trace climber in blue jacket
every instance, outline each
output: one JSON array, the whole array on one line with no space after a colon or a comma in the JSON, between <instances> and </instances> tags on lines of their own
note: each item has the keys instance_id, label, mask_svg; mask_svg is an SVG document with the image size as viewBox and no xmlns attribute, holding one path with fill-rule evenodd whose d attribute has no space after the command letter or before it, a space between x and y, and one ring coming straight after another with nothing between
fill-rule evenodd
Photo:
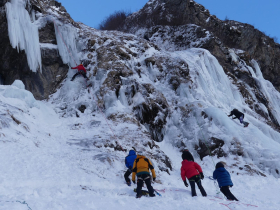
<instances>
[{"instance_id":1,"label":"climber in blue jacket","mask_svg":"<svg viewBox=\"0 0 280 210\"><path fill-rule=\"evenodd\" d=\"M213 173L213 178L216 179L217 179L220 189L221 192L226 196L228 200L233 200L238 201L238 200L230 191L229 187L232 187L233 185L229 172L225 169L223 164L224 163L220 162L216 164L216 169Z\"/></svg>"},{"instance_id":2,"label":"climber in blue jacket","mask_svg":"<svg viewBox=\"0 0 280 210\"><path fill-rule=\"evenodd\" d=\"M126 156L125 161L126 166L128 169L124 175L124 177L128 186L131 186L131 179L130 181L129 177L132 172L133 165L135 160L137 156L135 151L134 150L130 150L129 153L129 154L130 155Z\"/></svg>"}]
</instances>

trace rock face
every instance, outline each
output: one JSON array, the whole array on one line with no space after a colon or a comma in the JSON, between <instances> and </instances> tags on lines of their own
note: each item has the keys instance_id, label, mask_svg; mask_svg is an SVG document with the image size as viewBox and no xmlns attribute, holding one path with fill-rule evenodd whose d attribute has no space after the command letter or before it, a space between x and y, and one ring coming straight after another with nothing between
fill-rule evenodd
<instances>
[{"instance_id":1,"label":"rock face","mask_svg":"<svg viewBox=\"0 0 280 210\"><path fill-rule=\"evenodd\" d=\"M1 33L0 38L0 57L2 61L0 65L0 76L1 80L4 85L9 85L13 83L16 79L22 80L27 90L31 91L36 99L44 99L54 92L58 86L65 77L68 71L68 66L63 64L62 60L59 55L58 49L45 47L41 47L42 69L42 74L40 71L32 72L29 68L26 55L24 51L18 51L11 46L8 33L8 25L5 10L5 3L8 1L2 0L0 3L1 8L0 23L0 29ZM39 38L41 43L50 44L56 44L55 31L52 23L47 23L44 27L40 29L39 34ZM37 13L43 12L44 8L39 9L40 5L36 2L31 1L31 5L28 5L29 12L35 11L35 8L37 8ZM45 2L41 1L41 5Z\"/></svg>"},{"instance_id":2,"label":"rock face","mask_svg":"<svg viewBox=\"0 0 280 210\"><path fill-rule=\"evenodd\" d=\"M152 1L149 1L139 12L135 13L127 18L125 31L135 32L139 28L149 28L156 25L165 26L174 26L190 24L194 24L201 27L202 29L211 32L215 41L211 44L200 46L209 50L221 61L223 60L219 54L221 50L215 49L220 46L231 48L240 49L246 52L249 59L254 59L258 61L265 79L269 80L280 91L280 85L279 79L280 67L279 61L280 51L280 44L274 42L274 40L250 25L234 21L223 21L218 19L215 15L211 15L203 6L191 0L156 0ZM154 31L149 31L151 36ZM180 44L184 44L183 39Z\"/></svg>"},{"instance_id":3,"label":"rock face","mask_svg":"<svg viewBox=\"0 0 280 210\"><path fill-rule=\"evenodd\" d=\"M223 150L222 148L224 144L224 142L223 140L212 137L211 137L209 142L203 142L203 140L201 140L199 141L199 145L194 149L196 149L198 154L199 154L201 160L204 158L202 157L208 156L210 153L211 157L213 155L218 157L226 157L227 155Z\"/></svg>"},{"instance_id":4,"label":"rock face","mask_svg":"<svg viewBox=\"0 0 280 210\"><path fill-rule=\"evenodd\" d=\"M276 100L270 100L268 91L262 90L263 78L260 72L259 65L265 78L270 80L279 91L277 75L268 71L278 72L276 58L279 53L279 45L251 26L233 21L222 21L213 16L202 6L190 0L150 0L140 11L129 16L123 29L126 33L118 31L99 31L79 23L74 22L61 4L55 1L43 0L31 0L25 9L31 14L36 14L35 22L39 25L39 37L43 71L31 72L25 52L12 48L9 41L7 20L3 7L7 1L0 1L2 7L0 21L0 57L3 61L0 65L0 72L2 84L10 84L16 79L21 79L27 89L31 91L37 99L44 99L56 91L49 99L56 107L56 111L62 117L95 117L97 112L102 111L115 127L122 132L117 136L121 144L106 135L103 140L95 139L91 147L121 150L120 144L140 150L144 150L157 161L159 169L168 173L173 169L171 161L155 142L167 141L169 145L182 149L187 147L198 157L203 158L210 153L218 157L234 155L249 158L262 168L268 167L278 175L279 163L264 162L262 156L266 151L259 152L258 144L252 145L253 149L243 146L250 142L243 139L242 132L232 132L231 127L244 129L225 116L233 104L237 104L244 109L246 121L250 116L255 127L264 127L258 131L268 140L278 137L280 119L277 112L280 108L273 104ZM52 16L59 23L66 40L66 45L70 45L79 59L88 71L89 82L85 84L84 79L78 76L74 83L67 80L68 66L64 64L71 62L70 56L62 41L58 37L56 24L52 22ZM83 124L75 123L72 129L78 129ZM270 88L276 99L278 93L274 88ZM95 120L91 124L92 128L99 122ZM256 137L256 141L262 143L261 137Z\"/></svg>"},{"instance_id":5,"label":"rock face","mask_svg":"<svg viewBox=\"0 0 280 210\"><path fill-rule=\"evenodd\" d=\"M266 98L261 92L260 89L250 73L245 73L242 69L242 62L250 66L254 69L255 68L250 61L256 60L261 69L264 78L270 81L279 92L280 88L279 80L280 66L279 62L280 52L280 44L274 42L274 40L250 25L234 21L224 21L220 20L213 15L201 5L191 0L150 0L142 9L127 18L125 26L123 30L129 32L134 33L139 36L148 39L152 42L165 49L171 51L187 49L193 47L199 47L209 50L218 60L228 75L237 82L240 90L247 102L254 111L266 118L268 124L272 125L276 130L280 130L279 124L272 113L269 103ZM267 109L270 114L265 114L260 108L247 89L248 84L256 93L257 98ZM236 55L237 53L238 61L232 61L232 49Z\"/></svg>"}]
</instances>

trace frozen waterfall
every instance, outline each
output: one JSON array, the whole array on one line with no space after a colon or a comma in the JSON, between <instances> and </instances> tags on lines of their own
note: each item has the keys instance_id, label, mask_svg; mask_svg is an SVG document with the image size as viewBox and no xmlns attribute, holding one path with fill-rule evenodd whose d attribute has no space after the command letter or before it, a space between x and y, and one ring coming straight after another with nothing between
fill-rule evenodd
<instances>
[{"instance_id":1,"label":"frozen waterfall","mask_svg":"<svg viewBox=\"0 0 280 210\"><path fill-rule=\"evenodd\" d=\"M17 50L25 50L25 51L30 69L34 72L38 71L37 70L39 66L41 72L42 69L41 60L41 53L40 49L39 40L38 27L32 23L29 14L25 8L25 7L28 2L27 0L12 0L6 3L5 7L6 9L6 13L8 24L8 30L10 42L13 48L17 48Z\"/></svg>"}]
</instances>

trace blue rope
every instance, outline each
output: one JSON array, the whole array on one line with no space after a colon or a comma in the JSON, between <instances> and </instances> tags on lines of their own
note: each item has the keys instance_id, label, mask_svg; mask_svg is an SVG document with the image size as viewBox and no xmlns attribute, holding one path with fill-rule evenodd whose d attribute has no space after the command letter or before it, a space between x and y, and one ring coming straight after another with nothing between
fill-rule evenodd
<instances>
[{"instance_id":1,"label":"blue rope","mask_svg":"<svg viewBox=\"0 0 280 210\"><path fill-rule=\"evenodd\" d=\"M26 201L21 201L17 200L15 201L0 201L1 202L5 202L9 203L7 202L12 203L19 203L27 206L28 208L28 210L33 210L31 208Z\"/></svg>"},{"instance_id":2,"label":"blue rope","mask_svg":"<svg viewBox=\"0 0 280 210\"><path fill-rule=\"evenodd\" d=\"M17 202L27 206L28 208L28 210L33 210L31 208L26 201L21 201L23 202L19 201L15 201Z\"/></svg>"},{"instance_id":3,"label":"blue rope","mask_svg":"<svg viewBox=\"0 0 280 210\"><path fill-rule=\"evenodd\" d=\"M206 177L209 178L209 179L214 181L215 179L211 176Z\"/></svg>"}]
</instances>

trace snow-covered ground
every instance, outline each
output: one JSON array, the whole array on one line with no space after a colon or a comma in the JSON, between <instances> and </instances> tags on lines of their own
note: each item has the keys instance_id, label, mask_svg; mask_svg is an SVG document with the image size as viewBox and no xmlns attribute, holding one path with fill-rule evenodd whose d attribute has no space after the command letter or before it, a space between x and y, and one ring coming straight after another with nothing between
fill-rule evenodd
<instances>
[{"instance_id":1,"label":"snow-covered ground","mask_svg":"<svg viewBox=\"0 0 280 210\"><path fill-rule=\"evenodd\" d=\"M48 101L36 101L31 93L25 90L23 83L19 80L10 86L0 85L0 209L65 210L83 209L159 209L163 210L176 209L280 209L279 190L280 185L279 172L280 134L267 125L264 119L252 111L240 93L235 83L227 76L215 57L206 50L198 49L171 52L156 49L132 35L96 31L83 26L78 30L57 20L56 37L59 45L39 44L36 24L42 26L45 21L53 20L51 17L43 16L33 23L24 7L27 0L13 1L6 4L7 16L9 24L9 35L12 46L26 52L30 68L35 72L41 64L40 47L57 48L65 64L70 62L72 66L78 61L88 57L85 47L90 33L95 33L95 38L104 38L105 42L96 42L92 56L94 61L98 48L108 47L108 51L116 44L121 44L137 54L125 63L121 58L119 63L131 66L132 76L121 77L122 83L118 99L114 91L100 98L100 90L107 75L112 70L104 71L100 68L95 76L89 77L93 87L86 88L86 83L82 77L77 77L74 82L68 81L76 71L69 70L68 76L56 93L52 95ZM159 149L147 147L147 142L151 140L148 129L135 120L133 108L148 99L140 91L130 98L125 95L125 88L131 85L134 80L139 85L149 84L156 90L148 96L156 99L156 93L161 93L166 100L170 110L167 120L163 141L157 144ZM123 175L126 170L124 160L127 153L116 149L118 144L128 151L133 146L144 150L155 166L158 181L152 185L163 195L160 197L135 199L134 186L128 187L125 183ZM193 154L197 162L201 165L205 175L203 185L208 195L205 199L198 191L198 197L191 198L190 189L185 187L180 177L181 157L178 146L181 142L185 144ZM241 66L242 70L250 73L267 99L275 119L279 121L280 105L280 96L271 83L263 78L257 62L252 60L253 67ZM225 200L217 190L215 183L210 178L218 161L226 162L234 184L232 192L241 202L232 202ZM169 73L173 70L166 67L160 70L157 65L145 65L145 58L171 58L172 65L182 64L181 69L186 70L185 62L188 66L190 80L181 83L176 90L171 88L168 79ZM201 161L194 148L201 139L205 141L212 137L222 139L225 143L223 149L229 156L221 158L207 156ZM237 108L245 112L245 119L251 124L245 129L237 122L226 116L232 108ZM173 170L169 174L159 170L160 159L152 158L164 152L170 158ZM101 113L96 103L99 99L104 101L105 114ZM243 155L232 155L235 145L240 145ZM20 19L29 27L21 28L16 19ZM239 58L232 49L231 55L237 63ZM90 63L89 74L93 75L94 65ZM86 105L84 114L78 110L81 105ZM263 104L259 104L265 114L269 112ZM139 72L134 69L139 62L141 68ZM245 165L252 169L252 174L245 170ZM208 117L204 119L201 115L203 111ZM256 96L249 86L247 90ZM117 118L105 120L105 116ZM64 41L60 39L59 32L64 37ZM266 177L261 176L259 172L265 173ZM76 43L79 34L81 39Z\"/></svg>"},{"instance_id":2,"label":"snow-covered ground","mask_svg":"<svg viewBox=\"0 0 280 210\"><path fill-rule=\"evenodd\" d=\"M103 147L99 148L93 146L93 142L103 141L112 138L112 134L102 115L97 112L93 117L82 113L78 119L76 116L64 118L60 117L55 111L57 104L52 104L45 102L36 101L29 92L24 90L22 83L18 81L12 86L0 86L1 111L0 172L0 209L25 209L54 209L59 210L84 209L141 209L145 208L152 209L242 209L279 209L280 203L278 192L280 184L279 180L270 175L266 177L237 174L237 170L228 168L231 174L234 185L232 192L241 202L227 202L219 192L219 195L213 181L207 178L203 179L203 185L209 197L202 197L198 190L198 197L192 198L190 194L190 188L185 187L180 177L181 153L167 141L158 144L163 151L171 158L173 169L170 175L166 173L161 173L153 187L161 193L162 197L135 199L134 186L129 187L125 185L123 175L125 171L124 160L126 153ZM202 162L197 158L194 158L202 167L206 176L211 176L214 168L212 161L217 162L216 158L205 157ZM119 125L110 123L117 136L121 135L124 128L130 129L132 136L138 132L130 123ZM234 156L220 159L230 164L236 161ZM18 124L11 117L22 122ZM240 165L245 163L239 158ZM257 131L253 126L249 129ZM91 93L85 93L89 98Z\"/></svg>"}]
</instances>

